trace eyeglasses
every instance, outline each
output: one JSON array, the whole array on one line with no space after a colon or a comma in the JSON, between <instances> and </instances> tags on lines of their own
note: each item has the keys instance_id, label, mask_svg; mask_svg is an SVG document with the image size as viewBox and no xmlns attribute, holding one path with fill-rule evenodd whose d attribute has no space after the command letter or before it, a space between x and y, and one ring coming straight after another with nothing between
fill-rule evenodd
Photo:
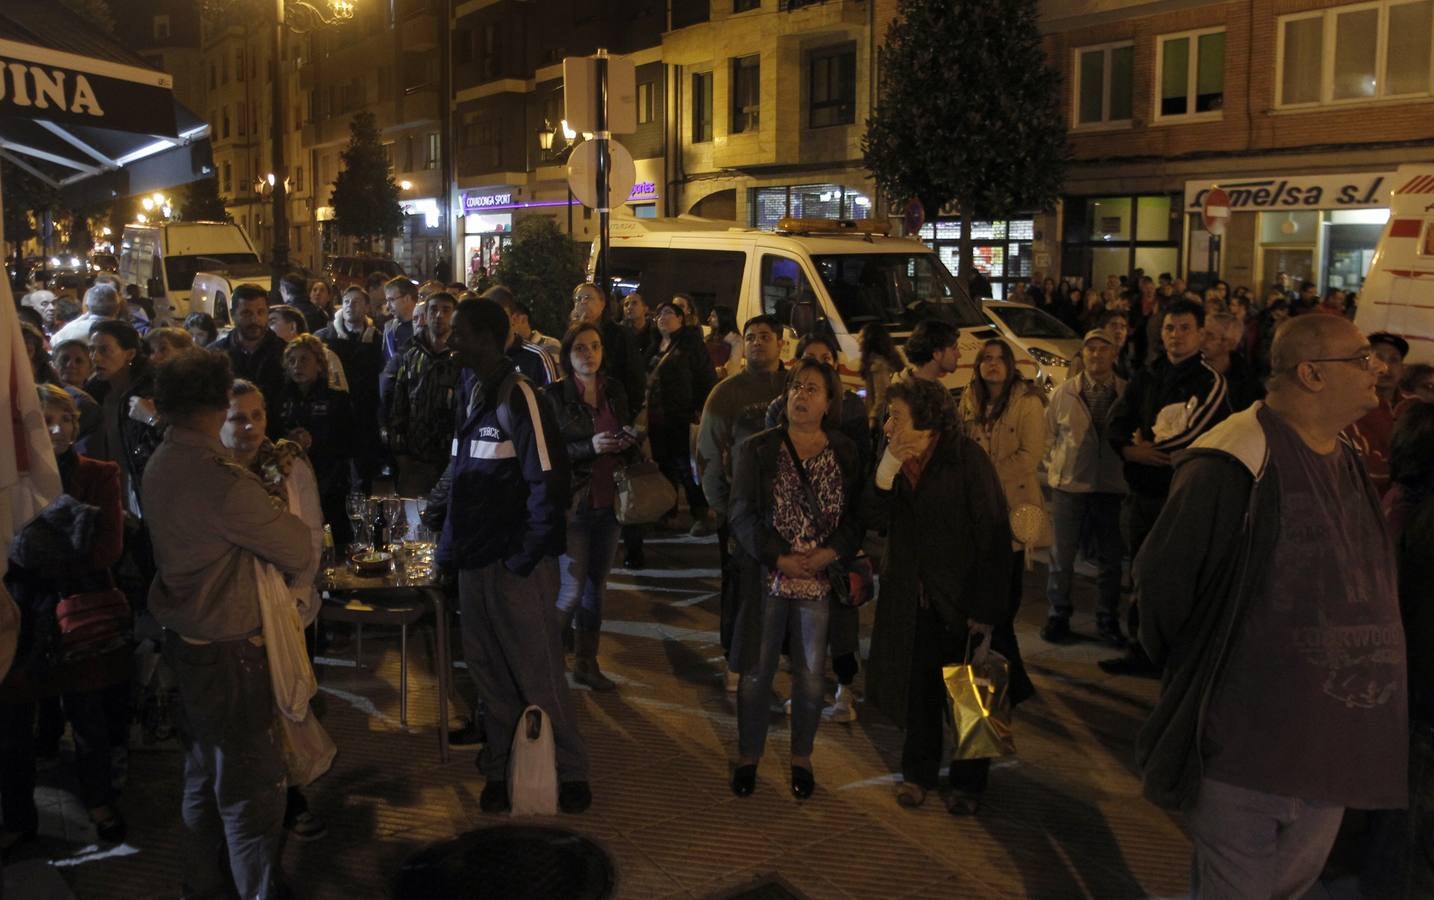
<instances>
[{"instance_id":1,"label":"eyeglasses","mask_svg":"<svg viewBox=\"0 0 1434 900\"><path fill-rule=\"evenodd\" d=\"M791 385L792 392L810 397L814 397L818 393L825 393L826 389L825 386L817 382L796 382Z\"/></svg>"},{"instance_id":2,"label":"eyeglasses","mask_svg":"<svg viewBox=\"0 0 1434 900\"><path fill-rule=\"evenodd\" d=\"M1352 363L1365 371L1370 371L1377 358L1371 348L1366 348L1358 354L1346 357L1328 358L1315 358L1304 361L1313 363L1334 362Z\"/></svg>"}]
</instances>

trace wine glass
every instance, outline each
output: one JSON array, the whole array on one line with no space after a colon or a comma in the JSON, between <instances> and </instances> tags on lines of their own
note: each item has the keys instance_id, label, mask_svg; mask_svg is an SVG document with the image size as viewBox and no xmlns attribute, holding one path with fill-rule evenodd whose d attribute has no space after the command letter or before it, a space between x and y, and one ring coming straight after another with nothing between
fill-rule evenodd
<instances>
[{"instance_id":1,"label":"wine glass","mask_svg":"<svg viewBox=\"0 0 1434 900\"><path fill-rule=\"evenodd\" d=\"M390 541L396 545L401 545L408 531L408 522L403 499L398 497L384 498L384 511L389 523Z\"/></svg>"},{"instance_id":2,"label":"wine glass","mask_svg":"<svg viewBox=\"0 0 1434 900\"><path fill-rule=\"evenodd\" d=\"M361 538L367 527L369 505L367 497L361 491L353 491L346 497L346 512L351 524L352 537L355 543L368 544Z\"/></svg>"}]
</instances>

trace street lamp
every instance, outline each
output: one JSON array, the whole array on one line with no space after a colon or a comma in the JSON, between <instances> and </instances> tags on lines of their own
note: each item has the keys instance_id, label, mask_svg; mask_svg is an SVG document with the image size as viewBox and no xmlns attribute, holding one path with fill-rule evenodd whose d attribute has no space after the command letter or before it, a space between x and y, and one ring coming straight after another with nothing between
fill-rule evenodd
<instances>
[{"instance_id":1,"label":"street lamp","mask_svg":"<svg viewBox=\"0 0 1434 900\"><path fill-rule=\"evenodd\" d=\"M355 0L326 0L319 2L304 0L274 0L274 40L270 63L271 83L271 157L273 169L267 180L272 193L274 238L272 252L272 290L277 296L280 281L288 267L287 196L289 181L287 176L284 147L286 115L285 102L285 85L282 81L281 57L286 56L286 30L299 34L353 19L356 11Z\"/></svg>"}]
</instances>

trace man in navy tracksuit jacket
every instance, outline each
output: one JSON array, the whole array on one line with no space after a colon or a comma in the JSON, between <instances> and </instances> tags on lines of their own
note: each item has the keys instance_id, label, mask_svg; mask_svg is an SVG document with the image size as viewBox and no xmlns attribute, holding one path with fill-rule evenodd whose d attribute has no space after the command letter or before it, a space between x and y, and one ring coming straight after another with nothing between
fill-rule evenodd
<instances>
[{"instance_id":1,"label":"man in navy tracksuit jacket","mask_svg":"<svg viewBox=\"0 0 1434 900\"><path fill-rule=\"evenodd\" d=\"M554 610L558 583L557 559L565 548L565 519L570 497L569 462L554 416L540 392L516 370L504 352L509 325L508 315L492 300L475 299L458 304L449 344L461 364L475 376L453 442L448 505L437 552L440 564L458 569L464 655L484 706L488 736L478 763L487 780L479 804L486 813L508 809L507 770L511 741L526 706L537 705L548 714L554 739L560 805L565 812L582 812L591 803L586 754L573 711Z\"/></svg>"}]
</instances>

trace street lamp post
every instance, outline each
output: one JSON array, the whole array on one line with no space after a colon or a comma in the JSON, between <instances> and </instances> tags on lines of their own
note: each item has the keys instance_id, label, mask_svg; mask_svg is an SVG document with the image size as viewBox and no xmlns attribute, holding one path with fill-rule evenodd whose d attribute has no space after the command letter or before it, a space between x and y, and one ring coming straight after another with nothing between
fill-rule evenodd
<instances>
[{"instance_id":1,"label":"street lamp post","mask_svg":"<svg viewBox=\"0 0 1434 900\"><path fill-rule=\"evenodd\" d=\"M275 0L274 12L273 45L270 63L271 87L271 169L273 231L271 291L277 298L281 279L289 267L288 221L287 206L288 177L285 153L286 112L284 100L286 86L280 82L283 71L281 59L287 56L287 30L301 34L319 27L336 24L353 18L355 11L354 0L327 0L321 4L300 0Z\"/></svg>"}]
</instances>

